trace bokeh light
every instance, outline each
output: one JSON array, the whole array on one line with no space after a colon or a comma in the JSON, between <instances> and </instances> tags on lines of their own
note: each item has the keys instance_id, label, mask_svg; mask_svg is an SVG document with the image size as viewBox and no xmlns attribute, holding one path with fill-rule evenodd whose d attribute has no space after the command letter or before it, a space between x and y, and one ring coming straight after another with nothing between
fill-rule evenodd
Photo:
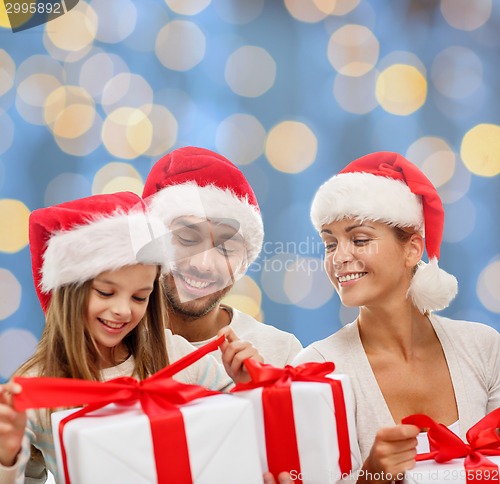
<instances>
[{"instance_id":1,"label":"bokeh light","mask_svg":"<svg viewBox=\"0 0 500 484\"><path fill-rule=\"evenodd\" d=\"M223 120L217 129L215 141L217 150L237 165L247 165L255 160L263 154L266 137L266 131L256 117L245 114L234 114Z\"/></svg>"},{"instance_id":2,"label":"bokeh light","mask_svg":"<svg viewBox=\"0 0 500 484\"><path fill-rule=\"evenodd\" d=\"M47 184L44 197L44 206L50 206L66 202L78 198L82 198L91 195L91 183L85 176L75 173L61 173Z\"/></svg>"},{"instance_id":3,"label":"bokeh light","mask_svg":"<svg viewBox=\"0 0 500 484\"><path fill-rule=\"evenodd\" d=\"M21 302L22 287L16 277L8 270L0 268L0 320L6 319L17 311Z\"/></svg>"},{"instance_id":4,"label":"bokeh light","mask_svg":"<svg viewBox=\"0 0 500 484\"><path fill-rule=\"evenodd\" d=\"M320 21L324 19L328 14L320 9L316 4L315 0L285 0L285 5L290 14L295 18L300 21L310 23L315 23Z\"/></svg>"},{"instance_id":5,"label":"bokeh light","mask_svg":"<svg viewBox=\"0 0 500 484\"><path fill-rule=\"evenodd\" d=\"M441 0L440 7L444 18L454 28L467 31L475 30L485 24L490 17L492 12L492 0Z\"/></svg>"},{"instance_id":6,"label":"bokeh light","mask_svg":"<svg viewBox=\"0 0 500 484\"><path fill-rule=\"evenodd\" d=\"M314 162L317 151L317 139L313 132L308 126L303 123L294 121L285 121L272 128L268 135L266 143L265 152L267 158L272 166L279 171L287 173L298 173L306 169Z\"/></svg>"},{"instance_id":7,"label":"bokeh light","mask_svg":"<svg viewBox=\"0 0 500 484\"><path fill-rule=\"evenodd\" d=\"M134 188L133 192L137 193L137 187L140 186L139 195L142 191L143 181L138 171L131 165L127 163L117 162L110 162L97 171L94 177L92 188L92 194L110 193L109 188L113 185L115 180L118 180L119 186L127 185ZM122 191L122 189L118 189L117 191Z\"/></svg>"},{"instance_id":8,"label":"bokeh light","mask_svg":"<svg viewBox=\"0 0 500 484\"><path fill-rule=\"evenodd\" d=\"M409 148L405 156L422 169L424 173L438 190L443 185L450 181L454 175L456 163L456 156L447 142L441 138L433 137L422 137L413 143Z\"/></svg>"},{"instance_id":9,"label":"bokeh light","mask_svg":"<svg viewBox=\"0 0 500 484\"><path fill-rule=\"evenodd\" d=\"M333 33L328 44L328 58L333 67L342 75L356 77L363 76L373 68L377 62L379 53L379 44L377 39L369 28L361 25L348 24L342 27Z\"/></svg>"},{"instance_id":10,"label":"bokeh light","mask_svg":"<svg viewBox=\"0 0 500 484\"><path fill-rule=\"evenodd\" d=\"M37 345L38 340L34 334L26 330L13 328L15 329L8 329L0 333L0 377L5 380L9 379L17 368L32 355Z\"/></svg>"},{"instance_id":11,"label":"bokeh light","mask_svg":"<svg viewBox=\"0 0 500 484\"><path fill-rule=\"evenodd\" d=\"M96 39L102 42L109 43L117 43L122 41L130 35L136 26L137 14L137 8L131 0L93 0L90 4L98 18L98 27L96 35Z\"/></svg>"},{"instance_id":12,"label":"bokeh light","mask_svg":"<svg viewBox=\"0 0 500 484\"><path fill-rule=\"evenodd\" d=\"M402 116L406 116L418 110L425 102L427 95L427 82L425 78L418 69L410 65L395 64L382 71L379 75L376 86L376 96L379 103L383 109L390 113Z\"/></svg>"},{"instance_id":13,"label":"bokeh light","mask_svg":"<svg viewBox=\"0 0 500 484\"><path fill-rule=\"evenodd\" d=\"M169 109L161 105L155 104L150 106L148 105L142 106L142 110L147 113L147 115L152 127L152 134L151 143L145 154L149 156L157 156L165 153L173 147L177 140L178 128L178 124L176 119Z\"/></svg>"},{"instance_id":14,"label":"bokeh light","mask_svg":"<svg viewBox=\"0 0 500 484\"><path fill-rule=\"evenodd\" d=\"M211 4L211 0L165 0L168 7L173 11L179 14L186 15L195 15L201 12Z\"/></svg>"},{"instance_id":15,"label":"bokeh light","mask_svg":"<svg viewBox=\"0 0 500 484\"><path fill-rule=\"evenodd\" d=\"M153 128L151 122L147 116L142 110L132 108L122 107L110 113L104 121L102 129L102 137L103 143L109 152L114 156L121 158L129 159L137 157L143 154L150 148L153 137Z\"/></svg>"},{"instance_id":16,"label":"bokeh light","mask_svg":"<svg viewBox=\"0 0 500 484\"><path fill-rule=\"evenodd\" d=\"M250 315L259 320L261 320L261 312L262 294L260 289L256 282L249 276L246 275L239 279L238 279L227 296L223 299L222 303L235 308L245 313Z\"/></svg>"},{"instance_id":17,"label":"bokeh light","mask_svg":"<svg viewBox=\"0 0 500 484\"><path fill-rule=\"evenodd\" d=\"M356 114L366 114L373 110L378 106L378 102L375 93L377 79L378 73L374 70L372 70L365 75L358 77L352 77L339 74L335 77L333 88L333 94L335 99L341 108L348 112Z\"/></svg>"},{"instance_id":18,"label":"bokeh light","mask_svg":"<svg viewBox=\"0 0 500 484\"><path fill-rule=\"evenodd\" d=\"M199 27L193 22L181 20L175 20L164 26L159 33L156 40L155 51L160 62L166 67L172 70L179 71L187 71L191 69L201 62L205 54L206 42L205 36Z\"/></svg>"},{"instance_id":19,"label":"bokeh light","mask_svg":"<svg viewBox=\"0 0 500 484\"><path fill-rule=\"evenodd\" d=\"M141 75L126 73L120 73L108 81L104 87L101 98L101 103L106 113L110 113L115 110L121 107L134 108L139 108L146 105L151 105L153 101L153 90L147 81Z\"/></svg>"},{"instance_id":20,"label":"bokeh light","mask_svg":"<svg viewBox=\"0 0 500 484\"><path fill-rule=\"evenodd\" d=\"M500 126L492 124L480 124L475 126L467 132L463 138L461 146L461 156L467 168L474 174L487 177L491 177L500 174Z\"/></svg>"},{"instance_id":21,"label":"bokeh light","mask_svg":"<svg viewBox=\"0 0 500 484\"><path fill-rule=\"evenodd\" d=\"M73 62L78 60L85 56L90 50L96 37L98 24L98 18L94 10L84 1L80 0L77 5L66 14L54 19L49 23L46 24L44 39L44 46L51 56L56 59L68 62Z\"/></svg>"},{"instance_id":22,"label":"bokeh light","mask_svg":"<svg viewBox=\"0 0 500 484\"><path fill-rule=\"evenodd\" d=\"M432 65L431 76L433 82L437 90L445 96L456 99L466 98L480 87L482 82L483 65L479 57L470 49L459 46L452 46L445 49L437 55Z\"/></svg>"},{"instance_id":23,"label":"bokeh light","mask_svg":"<svg viewBox=\"0 0 500 484\"><path fill-rule=\"evenodd\" d=\"M241 25L248 24L258 17L262 12L264 5L264 0L253 0L250 2L247 0L213 0L212 4L220 17L225 21L232 24Z\"/></svg>"},{"instance_id":24,"label":"bokeh light","mask_svg":"<svg viewBox=\"0 0 500 484\"><path fill-rule=\"evenodd\" d=\"M82 88L86 89L96 100L100 102L106 84L120 74L124 73L128 73L128 66L120 57L114 54L110 54L103 52L99 52L86 59L80 70L79 82Z\"/></svg>"},{"instance_id":25,"label":"bokeh light","mask_svg":"<svg viewBox=\"0 0 500 484\"><path fill-rule=\"evenodd\" d=\"M467 238L473 231L475 227L477 216L475 205L472 202L466 195L456 202L452 204L445 205L445 222L443 234L443 241L450 243L457 243Z\"/></svg>"},{"instance_id":26,"label":"bokeh light","mask_svg":"<svg viewBox=\"0 0 500 484\"><path fill-rule=\"evenodd\" d=\"M24 248L28 243L28 219L31 212L22 201L14 199L0 199L0 218L1 222L0 241L0 252L13 253L17 252Z\"/></svg>"},{"instance_id":27,"label":"bokeh light","mask_svg":"<svg viewBox=\"0 0 500 484\"><path fill-rule=\"evenodd\" d=\"M46 123L57 137L73 139L81 136L89 130L94 123L96 115L95 103L91 96L84 89L77 86L61 86L50 93L45 103L44 112L44 118Z\"/></svg>"},{"instance_id":28,"label":"bokeh light","mask_svg":"<svg viewBox=\"0 0 500 484\"><path fill-rule=\"evenodd\" d=\"M4 50L0 48L0 97L2 96L10 90L14 84L15 72L16 67L14 62L10 55Z\"/></svg>"},{"instance_id":29,"label":"bokeh light","mask_svg":"<svg viewBox=\"0 0 500 484\"><path fill-rule=\"evenodd\" d=\"M254 46L245 46L238 49L230 55L227 61L225 69L225 79L232 91L241 96L250 97L256 97L260 96L269 90L274 84L276 76L276 64L273 58L265 49Z\"/></svg>"},{"instance_id":30,"label":"bokeh light","mask_svg":"<svg viewBox=\"0 0 500 484\"><path fill-rule=\"evenodd\" d=\"M14 124L8 114L0 112L0 155L7 151L11 146L13 142L15 129Z\"/></svg>"},{"instance_id":31,"label":"bokeh light","mask_svg":"<svg viewBox=\"0 0 500 484\"><path fill-rule=\"evenodd\" d=\"M498 255L495 260L486 266L481 273L478 279L477 288L477 294L482 304L490 311L496 313L500 313L500 284L497 282L500 281L500 255Z\"/></svg>"}]
</instances>

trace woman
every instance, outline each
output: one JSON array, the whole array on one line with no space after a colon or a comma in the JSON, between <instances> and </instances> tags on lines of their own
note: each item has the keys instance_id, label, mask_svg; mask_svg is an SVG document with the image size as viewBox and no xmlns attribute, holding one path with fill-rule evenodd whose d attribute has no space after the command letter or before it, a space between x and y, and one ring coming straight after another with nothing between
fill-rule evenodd
<instances>
[{"instance_id":1,"label":"woman","mask_svg":"<svg viewBox=\"0 0 500 484\"><path fill-rule=\"evenodd\" d=\"M404 472L414 466L416 453L425 450L425 435L416 427L399 423L406 415L423 413L446 425L462 437L475 422L500 405L500 336L496 330L483 324L449 320L432 312L446 308L457 292L456 279L439 268L438 263L444 220L444 211L436 189L418 168L397 153L379 152L367 155L353 162L321 186L313 200L311 217L325 244L325 269L343 304L359 307L359 318L324 340L313 343L296 357L293 364L315 361L334 361L337 372L350 375L355 395L358 439L364 463L358 482L388 482L402 478ZM425 246L429 261L428 265L421 261Z\"/></svg>"}]
</instances>

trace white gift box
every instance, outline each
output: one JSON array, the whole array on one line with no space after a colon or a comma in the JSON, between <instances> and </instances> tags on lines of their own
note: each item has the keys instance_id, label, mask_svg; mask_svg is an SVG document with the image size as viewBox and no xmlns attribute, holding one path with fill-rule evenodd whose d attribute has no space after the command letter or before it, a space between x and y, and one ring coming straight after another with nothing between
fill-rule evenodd
<instances>
[{"instance_id":1,"label":"white gift box","mask_svg":"<svg viewBox=\"0 0 500 484\"><path fill-rule=\"evenodd\" d=\"M433 460L429 460L417 462L415 468L405 473L404 484L436 484L440 483L453 484L467 484L467 473L469 472L471 477L474 475L480 478L494 482L498 482L500 476L498 467L496 470L472 470L467 471L464 466L464 458L449 460L451 461L444 463L438 463ZM500 456L486 456L488 460L500 467Z\"/></svg>"},{"instance_id":2,"label":"white gift box","mask_svg":"<svg viewBox=\"0 0 500 484\"><path fill-rule=\"evenodd\" d=\"M311 382L292 382L291 390L294 419L300 463L300 475L298 470L291 470L291 477L304 484L330 484L341 480L342 476L339 466L339 446L332 390L330 384ZM345 400L352 466L353 470L361 468L361 458L357 441L354 409L355 409L353 393L348 376L334 374L330 377L341 381ZM251 390L234 392L234 395L248 400L252 402L257 423L257 435L259 444L261 463L265 473L269 470L267 457L262 397L263 387Z\"/></svg>"},{"instance_id":3,"label":"white gift box","mask_svg":"<svg viewBox=\"0 0 500 484\"><path fill-rule=\"evenodd\" d=\"M149 484L157 482L150 423L138 404L131 406L120 406L112 404L84 417L72 420L65 425L63 436L71 484ZM228 483L261 484L263 473L260 463L253 411L250 403L227 395L216 395L196 400L179 408L183 415L192 478L195 484ZM64 483L64 475L58 431L60 420L76 410L66 410L51 414L58 469L57 482Z\"/></svg>"}]
</instances>

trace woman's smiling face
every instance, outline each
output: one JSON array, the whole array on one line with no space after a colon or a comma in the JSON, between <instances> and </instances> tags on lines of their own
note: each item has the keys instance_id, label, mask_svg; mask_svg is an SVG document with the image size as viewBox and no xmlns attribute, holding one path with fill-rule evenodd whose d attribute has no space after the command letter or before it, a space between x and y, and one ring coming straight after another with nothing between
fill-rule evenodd
<instances>
[{"instance_id":1,"label":"woman's smiling face","mask_svg":"<svg viewBox=\"0 0 500 484\"><path fill-rule=\"evenodd\" d=\"M321 236L325 246L325 269L342 302L346 306L368 306L382 304L390 298L405 296L411 280L411 272L407 265L405 247L396 237L393 228L384 223L358 220L350 218L323 225L321 232Z\"/></svg>"}]
</instances>

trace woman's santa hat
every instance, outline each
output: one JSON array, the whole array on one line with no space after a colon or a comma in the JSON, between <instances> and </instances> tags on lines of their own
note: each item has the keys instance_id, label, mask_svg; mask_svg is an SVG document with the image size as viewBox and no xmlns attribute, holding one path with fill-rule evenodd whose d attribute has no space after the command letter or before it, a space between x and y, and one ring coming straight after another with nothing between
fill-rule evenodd
<instances>
[{"instance_id":1,"label":"woman's santa hat","mask_svg":"<svg viewBox=\"0 0 500 484\"><path fill-rule=\"evenodd\" d=\"M176 218L184 216L194 216L204 219L229 219L236 220L239 226L238 232L243 238L247 251L247 264L250 265L258 256L262 247L264 231L259 207L253 190L241 171L225 157L206 149L195 147L184 147L173 151L162 158L154 165L147 178L142 196L147 199L153 213L162 219L167 229Z\"/></svg>"},{"instance_id":2,"label":"woman's santa hat","mask_svg":"<svg viewBox=\"0 0 500 484\"><path fill-rule=\"evenodd\" d=\"M166 255L163 243L166 230L161 222L150 215L144 202L139 196L131 192L118 192L120 193L96 195L33 211L29 219L29 238L33 275L36 289L43 311L47 310L52 291L62 286L73 284L79 284L92 279L104 271L112 271L130 265L141 263L161 265L165 262Z\"/></svg>"},{"instance_id":3,"label":"woman's santa hat","mask_svg":"<svg viewBox=\"0 0 500 484\"><path fill-rule=\"evenodd\" d=\"M457 282L455 278L438 267L444 222L444 209L440 198L435 188L428 178L414 165L397 153L389 152L377 152L362 157L352 162L321 186L314 197L311 209L311 219L318 232L323 225L346 218L377 221L403 228L412 228L425 236L425 245L429 261L429 264L420 263L411 283L408 294L421 312L445 309L457 293Z\"/></svg>"}]
</instances>

